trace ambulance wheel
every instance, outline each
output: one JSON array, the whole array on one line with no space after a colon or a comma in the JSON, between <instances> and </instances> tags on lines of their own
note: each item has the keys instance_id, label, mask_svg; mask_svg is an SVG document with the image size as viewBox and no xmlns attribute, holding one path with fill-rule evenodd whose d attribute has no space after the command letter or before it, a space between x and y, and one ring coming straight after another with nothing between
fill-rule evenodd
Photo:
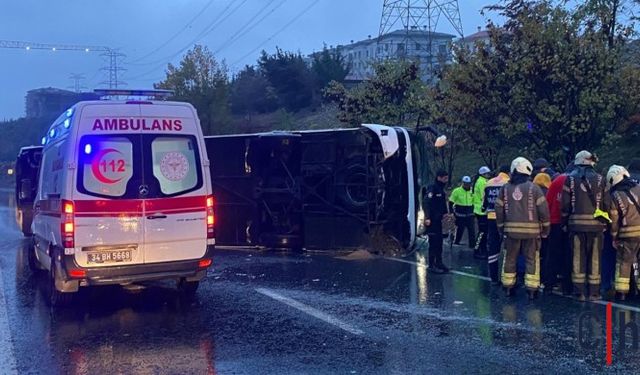
<instances>
[{"instance_id":1,"label":"ambulance wheel","mask_svg":"<svg viewBox=\"0 0 640 375\"><path fill-rule=\"evenodd\" d=\"M29 268L34 274L40 270L42 269L39 267L35 252L36 250L34 241L30 241L29 245L28 245L26 250L27 252L28 264Z\"/></svg>"},{"instance_id":2,"label":"ambulance wheel","mask_svg":"<svg viewBox=\"0 0 640 375\"><path fill-rule=\"evenodd\" d=\"M196 294L197 290L199 286L199 281L188 281L184 278L182 278L178 281L177 286L178 291L183 297L190 298L194 298Z\"/></svg>"},{"instance_id":3,"label":"ambulance wheel","mask_svg":"<svg viewBox=\"0 0 640 375\"><path fill-rule=\"evenodd\" d=\"M51 268L49 274L49 302L51 307L63 307L68 305L71 303L74 293L65 293L58 291L55 284L56 274L55 270L55 266L52 262Z\"/></svg>"}]
</instances>

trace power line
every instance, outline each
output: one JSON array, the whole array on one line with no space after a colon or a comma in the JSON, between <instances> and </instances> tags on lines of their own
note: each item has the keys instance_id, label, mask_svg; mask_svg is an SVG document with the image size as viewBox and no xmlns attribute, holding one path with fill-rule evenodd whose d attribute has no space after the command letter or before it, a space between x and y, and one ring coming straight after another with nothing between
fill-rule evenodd
<instances>
[{"instance_id":1,"label":"power line","mask_svg":"<svg viewBox=\"0 0 640 375\"><path fill-rule=\"evenodd\" d=\"M278 7L285 3L283 0L277 7L273 9L263 17L259 21L253 25L250 24L259 17L269 6L273 4L277 0L269 0L257 13L242 26L226 41L219 47L214 51L214 55L218 53L232 44L246 34L247 32L255 27Z\"/></svg>"},{"instance_id":2,"label":"power line","mask_svg":"<svg viewBox=\"0 0 640 375\"><path fill-rule=\"evenodd\" d=\"M163 65L177 56L189 48L203 37L209 34L219 26L248 1L249 0L244 0L228 13L227 12L238 0L232 0L215 19L211 22L193 39L182 48L169 56L150 62L138 64L139 65L154 65L154 68L150 71L155 71L158 67Z\"/></svg>"},{"instance_id":3,"label":"power line","mask_svg":"<svg viewBox=\"0 0 640 375\"><path fill-rule=\"evenodd\" d=\"M320 0L315 0L311 3L281 28L256 47L238 59L232 64L233 67L258 50L267 43L284 31L315 6Z\"/></svg>"},{"instance_id":4,"label":"power line","mask_svg":"<svg viewBox=\"0 0 640 375\"><path fill-rule=\"evenodd\" d=\"M183 48L171 56L164 59L158 64L151 69L143 73L131 78L131 80L136 80L147 76L152 73L153 73L168 62L172 60L177 56L185 51L189 48L195 43L210 33L223 23L234 13L244 5L248 0L244 0L229 12L225 16L225 12L230 8L233 3L239 0L233 0L222 12L219 16L215 19L197 36Z\"/></svg>"},{"instance_id":5,"label":"power line","mask_svg":"<svg viewBox=\"0 0 640 375\"><path fill-rule=\"evenodd\" d=\"M174 58L189 48L203 37L209 34L219 26L248 1L249 0L244 0L234 8L230 12L226 13L229 8L239 0L233 0L224 9L217 18L216 18L208 25L190 42L184 47L171 56L157 61L160 64L157 64L152 68L145 72L130 79L132 80L136 80L140 78L145 77L157 71L157 69L163 66L169 62Z\"/></svg>"},{"instance_id":6,"label":"power line","mask_svg":"<svg viewBox=\"0 0 640 375\"><path fill-rule=\"evenodd\" d=\"M166 46L176 38L188 28L197 19L212 5L215 0L211 0L181 29L174 34L168 39L163 43L145 55L128 63L131 64L141 61L157 52Z\"/></svg>"}]
</instances>

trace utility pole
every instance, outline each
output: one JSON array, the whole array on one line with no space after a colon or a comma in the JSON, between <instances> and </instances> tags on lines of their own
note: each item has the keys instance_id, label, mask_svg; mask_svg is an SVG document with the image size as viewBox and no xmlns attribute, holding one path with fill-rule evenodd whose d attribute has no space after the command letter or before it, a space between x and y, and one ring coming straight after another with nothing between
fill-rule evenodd
<instances>
[{"instance_id":1,"label":"utility pole","mask_svg":"<svg viewBox=\"0 0 640 375\"><path fill-rule=\"evenodd\" d=\"M126 86L126 82L121 81L122 74L120 73L126 70L123 66L122 60L127 56L125 54L121 53L114 49L109 49L103 52L101 56L106 59L107 65L101 69L107 72L107 80L100 83L107 85L111 89L116 89L122 86Z\"/></svg>"},{"instance_id":2,"label":"utility pole","mask_svg":"<svg viewBox=\"0 0 640 375\"><path fill-rule=\"evenodd\" d=\"M84 75L80 74L71 74L69 78L69 79L73 81L73 85L68 87L73 90L74 90L74 92L78 93L87 88L86 86L82 85L81 81L85 80L86 79Z\"/></svg>"},{"instance_id":3,"label":"utility pole","mask_svg":"<svg viewBox=\"0 0 640 375\"><path fill-rule=\"evenodd\" d=\"M430 81L434 79L434 63L437 63L438 51L433 51L434 34L437 30L442 17L452 26L460 38L464 37L459 8L458 0L384 0L378 40L379 45L377 49L379 58L415 59L425 57L428 61L419 61L422 69L427 68ZM395 30L400 30L404 32L402 41L403 49L392 55L385 53L385 49L380 46L383 36Z\"/></svg>"}]
</instances>

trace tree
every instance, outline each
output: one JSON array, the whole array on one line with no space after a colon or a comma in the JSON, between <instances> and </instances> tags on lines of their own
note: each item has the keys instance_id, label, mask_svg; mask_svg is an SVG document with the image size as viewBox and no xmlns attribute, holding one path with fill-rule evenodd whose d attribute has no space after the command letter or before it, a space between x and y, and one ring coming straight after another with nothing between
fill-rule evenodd
<instances>
[{"instance_id":1,"label":"tree","mask_svg":"<svg viewBox=\"0 0 640 375\"><path fill-rule=\"evenodd\" d=\"M625 119L624 111L626 98L621 88L619 54L625 28L617 26L615 19L601 16L603 7L591 6L605 1L592 1L572 12L561 1L559 6L549 0L509 0L491 8L507 20L500 28L490 23L491 45L457 64L444 77L442 85L445 89L441 107L448 108L449 120L461 124L457 111L468 119L469 130L466 138L483 154L499 150L499 142L507 141L532 157L544 156L563 163L567 152L572 155L581 149L592 149L617 137L615 130ZM477 136L483 129L490 137ZM616 13L615 6L609 10ZM488 150L480 151L484 145ZM612 29L615 35L611 38Z\"/></svg>"},{"instance_id":2,"label":"tree","mask_svg":"<svg viewBox=\"0 0 640 375\"><path fill-rule=\"evenodd\" d=\"M441 79L434 89L433 106L431 113L432 122L448 124L451 129L451 135L456 134L464 145L480 154L486 164L493 168L497 167L502 152L509 139L508 134L503 131L508 125L510 120L508 115L510 111L508 101L511 84L511 77L506 73L505 68L506 63L503 55L493 52L489 46L478 44L475 54L462 47L455 48L456 63L444 69Z\"/></svg>"},{"instance_id":3,"label":"tree","mask_svg":"<svg viewBox=\"0 0 640 375\"><path fill-rule=\"evenodd\" d=\"M231 109L234 114L246 115L250 115L258 113L265 113L274 111L277 107L277 97L273 89L269 84L268 80L257 70L252 66L247 66L231 81L231 94L230 99Z\"/></svg>"},{"instance_id":4,"label":"tree","mask_svg":"<svg viewBox=\"0 0 640 375\"><path fill-rule=\"evenodd\" d=\"M205 134L218 134L226 132L230 122L228 110L229 83L226 64L217 62L213 55L207 47L196 45L193 49L187 52L177 67L172 64L168 64L165 81L155 84L156 88L174 90L173 99L191 103L197 109L203 130Z\"/></svg>"},{"instance_id":5,"label":"tree","mask_svg":"<svg viewBox=\"0 0 640 375\"><path fill-rule=\"evenodd\" d=\"M295 112L312 105L314 94L314 77L309 67L302 57L300 53L286 52L277 47L276 53L272 55L268 54L263 50L258 63L261 72L267 79L277 96L278 100L279 106L289 111Z\"/></svg>"},{"instance_id":6,"label":"tree","mask_svg":"<svg viewBox=\"0 0 640 375\"><path fill-rule=\"evenodd\" d=\"M339 49L335 51L329 51L325 46L321 52L314 55L312 66L312 70L315 74L317 89L320 90L324 89L332 81L342 83L348 75L351 68L342 55Z\"/></svg>"},{"instance_id":7,"label":"tree","mask_svg":"<svg viewBox=\"0 0 640 375\"><path fill-rule=\"evenodd\" d=\"M370 80L365 81L353 89L347 90L342 84L335 81L331 82L325 91L325 99L337 103L339 111L338 117L340 121L355 127L362 123L368 123L397 124L407 126L416 126L425 121L428 101L426 95L427 90L419 75L419 69L415 63L403 61L385 61L374 65L374 74Z\"/></svg>"},{"instance_id":8,"label":"tree","mask_svg":"<svg viewBox=\"0 0 640 375\"><path fill-rule=\"evenodd\" d=\"M411 128L417 128L423 125L433 124L450 138L447 146L438 150L434 148L431 155L437 167L447 169L451 175L459 148L458 135L450 132L451 128L436 115L431 112L435 110L432 100L435 94L431 94L427 85L421 80L419 68L415 62L387 60L374 65L374 75L368 80L349 90L340 83L332 81L325 90L325 98L338 106L338 119L345 124L356 127L363 123L374 123Z\"/></svg>"}]
</instances>

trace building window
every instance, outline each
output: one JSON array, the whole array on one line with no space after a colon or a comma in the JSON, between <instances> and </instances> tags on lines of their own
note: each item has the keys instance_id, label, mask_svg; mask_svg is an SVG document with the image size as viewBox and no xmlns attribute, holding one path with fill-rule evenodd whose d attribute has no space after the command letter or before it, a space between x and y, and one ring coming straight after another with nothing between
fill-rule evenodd
<instances>
[{"instance_id":1,"label":"building window","mask_svg":"<svg viewBox=\"0 0 640 375\"><path fill-rule=\"evenodd\" d=\"M440 46L439 44L439 54L446 55L448 51L447 50L447 46L445 44L441 44Z\"/></svg>"},{"instance_id":2,"label":"building window","mask_svg":"<svg viewBox=\"0 0 640 375\"><path fill-rule=\"evenodd\" d=\"M415 46L416 51L420 51L422 47L420 43L416 43Z\"/></svg>"},{"instance_id":3,"label":"building window","mask_svg":"<svg viewBox=\"0 0 640 375\"><path fill-rule=\"evenodd\" d=\"M384 47L385 52L387 52L389 48L389 44L385 44L385 49Z\"/></svg>"}]
</instances>

